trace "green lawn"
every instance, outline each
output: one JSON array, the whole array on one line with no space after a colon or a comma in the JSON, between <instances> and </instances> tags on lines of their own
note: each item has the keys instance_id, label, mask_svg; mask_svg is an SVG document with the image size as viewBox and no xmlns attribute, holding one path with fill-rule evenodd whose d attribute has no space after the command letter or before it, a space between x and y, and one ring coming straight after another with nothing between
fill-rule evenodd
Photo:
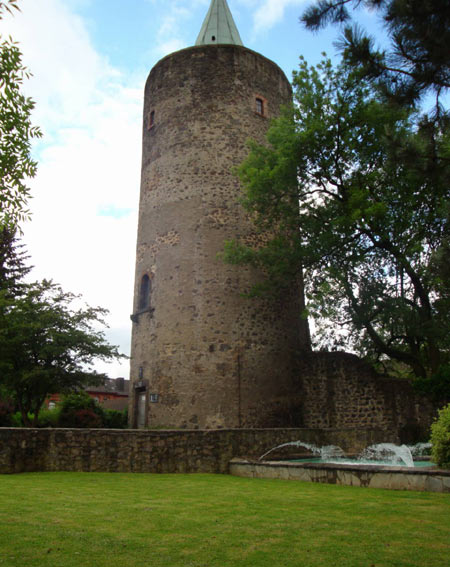
<instances>
[{"instance_id":1,"label":"green lawn","mask_svg":"<svg viewBox=\"0 0 450 567\"><path fill-rule=\"evenodd\" d=\"M32 473L16 475L0 475L0 566L16 567L126 567L309 567L338 565L348 567L444 567L450 564L450 495L344 487L291 481L244 479L220 475L173 475L74 473Z\"/></svg>"}]
</instances>

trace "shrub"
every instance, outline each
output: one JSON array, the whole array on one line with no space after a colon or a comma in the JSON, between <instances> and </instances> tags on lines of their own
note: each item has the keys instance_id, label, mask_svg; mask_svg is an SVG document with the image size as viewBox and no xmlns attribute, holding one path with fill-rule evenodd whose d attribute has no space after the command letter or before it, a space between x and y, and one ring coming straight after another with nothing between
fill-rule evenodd
<instances>
[{"instance_id":1,"label":"shrub","mask_svg":"<svg viewBox=\"0 0 450 567\"><path fill-rule=\"evenodd\" d=\"M438 417L431 426L432 459L439 467L446 468L450 468L450 404L440 410Z\"/></svg>"},{"instance_id":2,"label":"shrub","mask_svg":"<svg viewBox=\"0 0 450 567\"><path fill-rule=\"evenodd\" d=\"M416 391L421 394L427 395L437 402L445 403L450 401L450 365L445 365L440 368L437 373L436 373L429 378L416 378L413 383L413 385Z\"/></svg>"},{"instance_id":3,"label":"shrub","mask_svg":"<svg viewBox=\"0 0 450 567\"><path fill-rule=\"evenodd\" d=\"M53 409L49 409L45 408L41 410L39 414L37 427L41 428L56 427L58 426L61 408L57 406Z\"/></svg>"},{"instance_id":4,"label":"shrub","mask_svg":"<svg viewBox=\"0 0 450 567\"><path fill-rule=\"evenodd\" d=\"M58 423L59 427L93 427L95 428L102 427L104 412L97 402L85 392L80 392L67 395L63 400L61 406Z\"/></svg>"},{"instance_id":5,"label":"shrub","mask_svg":"<svg viewBox=\"0 0 450 567\"><path fill-rule=\"evenodd\" d=\"M102 428L102 418L98 414L93 411L89 409L80 409L78 410L71 410L65 414L64 421L64 427L81 428Z\"/></svg>"},{"instance_id":6,"label":"shrub","mask_svg":"<svg viewBox=\"0 0 450 567\"><path fill-rule=\"evenodd\" d=\"M11 427L17 427L15 428L23 427L21 412L15 412L11 417Z\"/></svg>"},{"instance_id":7,"label":"shrub","mask_svg":"<svg viewBox=\"0 0 450 567\"><path fill-rule=\"evenodd\" d=\"M127 428L128 414L127 410L121 411L109 409L105 409L104 412L103 422L105 428L116 429L123 429Z\"/></svg>"},{"instance_id":8,"label":"shrub","mask_svg":"<svg viewBox=\"0 0 450 567\"><path fill-rule=\"evenodd\" d=\"M0 427L8 427L12 426L12 421L14 409L12 402L8 400L0 400Z\"/></svg>"},{"instance_id":9,"label":"shrub","mask_svg":"<svg viewBox=\"0 0 450 567\"><path fill-rule=\"evenodd\" d=\"M37 426L39 428L58 427L59 421L60 408L56 408L52 409L42 409L39 414ZM11 414L10 427L24 427L22 416L20 412L16 412ZM28 413L28 419L32 422L35 414Z\"/></svg>"}]
</instances>

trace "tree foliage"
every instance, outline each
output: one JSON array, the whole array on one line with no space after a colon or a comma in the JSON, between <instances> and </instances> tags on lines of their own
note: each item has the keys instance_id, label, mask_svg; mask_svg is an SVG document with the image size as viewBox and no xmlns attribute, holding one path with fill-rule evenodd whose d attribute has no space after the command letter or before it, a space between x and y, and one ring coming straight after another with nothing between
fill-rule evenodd
<instances>
[{"instance_id":1,"label":"tree foliage","mask_svg":"<svg viewBox=\"0 0 450 567\"><path fill-rule=\"evenodd\" d=\"M14 231L6 227L0 228L0 290L3 290L7 296L14 296L19 293L24 284L21 280L31 271L31 267L26 265L27 256L22 247L17 241Z\"/></svg>"},{"instance_id":2,"label":"tree foliage","mask_svg":"<svg viewBox=\"0 0 450 567\"><path fill-rule=\"evenodd\" d=\"M37 163L31 158L31 141L41 136L40 129L32 125L31 114L34 107L34 101L23 94L22 89L24 79L29 77L29 73L22 63L22 56L18 45L10 38L0 37L0 227L6 227L12 230L22 221L29 217L27 203L30 197L30 191L26 182L36 174ZM0 20L8 12L18 8L16 0L0 1Z\"/></svg>"},{"instance_id":3,"label":"tree foliage","mask_svg":"<svg viewBox=\"0 0 450 567\"><path fill-rule=\"evenodd\" d=\"M227 243L225 257L232 262L249 262L264 268L269 274L265 287L287 285L303 265L306 275L309 313L321 323L321 344L346 345L375 360L389 358L410 369L416 376L427 378L448 362L450 318L449 282L442 271L448 270L450 159L450 140L448 119L443 115L439 120L419 119L413 110L384 102L368 77L362 77L359 71L345 64L334 70L328 59L315 68L302 61L293 81L295 105L271 126L266 147L251 143L251 153L239 170L245 193L243 203L260 229L272 234L272 239L266 247L254 251L235 242Z\"/></svg>"},{"instance_id":4,"label":"tree foliage","mask_svg":"<svg viewBox=\"0 0 450 567\"><path fill-rule=\"evenodd\" d=\"M431 92L436 96L437 105L450 86L450 7L448 0L318 0L303 13L302 20L307 28L316 31L330 23L345 24L340 44L346 62L354 66L359 66L369 78L377 81L387 95L403 104L416 102ZM351 14L348 7L356 8L360 7L376 11L382 18L390 43L386 50L376 47L374 39L362 31L358 25L351 25Z\"/></svg>"},{"instance_id":5,"label":"tree foliage","mask_svg":"<svg viewBox=\"0 0 450 567\"><path fill-rule=\"evenodd\" d=\"M450 404L440 410L437 418L432 425L431 430L432 458L435 463L442 468L450 469Z\"/></svg>"},{"instance_id":6,"label":"tree foliage","mask_svg":"<svg viewBox=\"0 0 450 567\"><path fill-rule=\"evenodd\" d=\"M94 371L92 365L95 360L111 360L121 356L115 347L108 344L100 327L104 325L104 317L107 311L98 307L80 306L80 297L64 291L60 286L48 280L27 284L22 282L20 286L15 278L6 278L0 288L0 386L12 395L26 425L30 424L28 414L33 414L35 423L45 399L51 394L71 392L87 384L99 383L106 377ZM21 261L12 259L10 253L8 262L16 267L21 265Z\"/></svg>"}]
</instances>

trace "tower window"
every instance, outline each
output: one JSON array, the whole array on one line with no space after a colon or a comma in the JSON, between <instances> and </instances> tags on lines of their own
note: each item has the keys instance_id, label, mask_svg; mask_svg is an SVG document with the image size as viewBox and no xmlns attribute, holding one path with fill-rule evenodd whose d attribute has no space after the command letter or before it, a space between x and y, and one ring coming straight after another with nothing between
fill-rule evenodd
<instances>
[{"instance_id":1,"label":"tower window","mask_svg":"<svg viewBox=\"0 0 450 567\"><path fill-rule=\"evenodd\" d=\"M149 277L146 273L142 278L140 288L138 309L143 310L148 308L150 304L151 282Z\"/></svg>"},{"instance_id":2,"label":"tower window","mask_svg":"<svg viewBox=\"0 0 450 567\"><path fill-rule=\"evenodd\" d=\"M256 113L262 116L264 116L264 100L261 98L257 97L255 100L256 107L255 105L255 107Z\"/></svg>"},{"instance_id":3,"label":"tower window","mask_svg":"<svg viewBox=\"0 0 450 567\"><path fill-rule=\"evenodd\" d=\"M152 110L149 115L148 124L148 129L150 129L154 126L155 120L155 112L156 111Z\"/></svg>"},{"instance_id":4,"label":"tower window","mask_svg":"<svg viewBox=\"0 0 450 567\"><path fill-rule=\"evenodd\" d=\"M213 37L211 38L213 42L216 41L216 37L215 36L211 36Z\"/></svg>"}]
</instances>

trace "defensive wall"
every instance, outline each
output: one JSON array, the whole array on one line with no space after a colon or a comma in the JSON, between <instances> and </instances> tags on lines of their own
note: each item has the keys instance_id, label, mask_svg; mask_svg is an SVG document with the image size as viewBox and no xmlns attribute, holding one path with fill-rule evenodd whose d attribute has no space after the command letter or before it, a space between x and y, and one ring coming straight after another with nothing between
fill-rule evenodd
<instances>
[{"instance_id":1,"label":"defensive wall","mask_svg":"<svg viewBox=\"0 0 450 567\"><path fill-rule=\"evenodd\" d=\"M406 379L399 379L377 373L371 366L356 356L345 352L318 352L302 358L298 385L296 411L301 420L294 425L309 428L373 428L397 432L404 442L413 443L428 436L430 426L437 413L437 407L426 397L416 393L410 381Z\"/></svg>"},{"instance_id":2,"label":"defensive wall","mask_svg":"<svg viewBox=\"0 0 450 567\"><path fill-rule=\"evenodd\" d=\"M0 428L0 473L40 472L61 471L102 472L183 473L228 473L230 460L235 457L247 457L258 458L272 448L280 444L298 440L319 445L337 444L348 453L357 452L371 444L383 442L401 442L394 432L372 429L241 429L203 430L136 430Z\"/></svg>"}]
</instances>

